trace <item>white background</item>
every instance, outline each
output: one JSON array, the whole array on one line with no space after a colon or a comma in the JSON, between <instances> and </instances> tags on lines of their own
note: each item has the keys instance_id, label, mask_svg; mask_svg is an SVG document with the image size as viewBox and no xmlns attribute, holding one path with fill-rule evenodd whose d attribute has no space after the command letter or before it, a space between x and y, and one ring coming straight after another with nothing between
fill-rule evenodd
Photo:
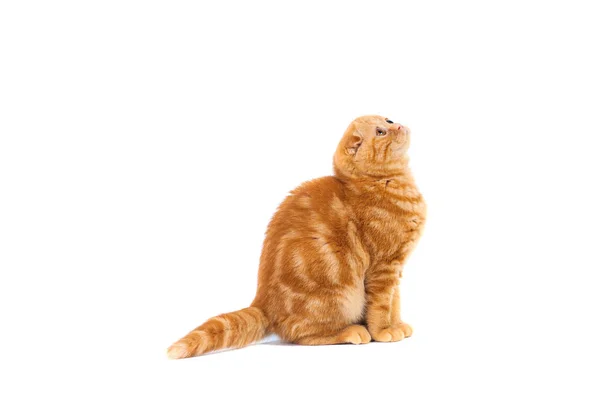
<instances>
[{"instance_id":1,"label":"white background","mask_svg":"<svg viewBox=\"0 0 600 400\"><path fill-rule=\"evenodd\" d=\"M290 398L405 398L599 398L599 171L598 150L600 98L599 15L592 1L414 2L310 2L5 1L0 4L0 276L2 398ZM164 351L174 341L211 316L247 306L253 299L262 238L270 217L287 192L306 180L330 174L334 148L350 120L371 112L383 115L412 128L411 166L430 208L423 240L407 264L402 285L404 319L415 327L414 337L399 343L352 346L307 347L267 344L180 361L168 361Z\"/></svg>"}]
</instances>

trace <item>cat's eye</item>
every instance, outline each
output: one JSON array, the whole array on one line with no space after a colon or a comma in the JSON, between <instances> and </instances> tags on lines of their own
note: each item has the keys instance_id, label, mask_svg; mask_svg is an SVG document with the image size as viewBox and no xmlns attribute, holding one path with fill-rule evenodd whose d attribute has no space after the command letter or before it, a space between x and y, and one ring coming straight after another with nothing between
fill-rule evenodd
<instances>
[{"instance_id":1,"label":"cat's eye","mask_svg":"<svg viewBox=\"0 0 600 400\"><path fill-rule=\"evenodd\" d=\"M380 128L377 128L376 131L376 136L385 136L387 133L388 132Z\"/></svg>"},{"instance_id":2,"label":"cat's eye","mask_svg":"<svg viewBox=\"0 0 600 400\"><path fill-rule=\"evenodd\" d=\"M384 120L388 123L392 124L394 122L389 119Z\"/></svg>"}]
</instances>

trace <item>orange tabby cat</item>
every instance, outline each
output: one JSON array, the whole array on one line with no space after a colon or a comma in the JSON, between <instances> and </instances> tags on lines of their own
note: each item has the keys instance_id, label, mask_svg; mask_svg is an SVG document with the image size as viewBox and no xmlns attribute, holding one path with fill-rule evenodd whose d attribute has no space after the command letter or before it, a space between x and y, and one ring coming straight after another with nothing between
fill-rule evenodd
<instances>
[{"instance_id":1,"label":"orange tabby cat","mask_svg":"<svg viewBox=\"0 0 600 400\"><path fill-rule=\"evenodd\" d=\"M257 293L251 307L212 318L168 348L169 358L185 358L220 349L242 347L261 339L269 333L275 333L286 341L308 345L347 343L362 344L373 340L383 342L399 341L412 335L412 328L401 320L399 283L404 263L420 236L425 219L426 207L409 170L406 152L409 145L409 129L380 116L364 116L353 121L346 131L334 156L334 175L309 181L294 190L282 203L268 226L260 262Z\"/></svg>"}]
</instances>

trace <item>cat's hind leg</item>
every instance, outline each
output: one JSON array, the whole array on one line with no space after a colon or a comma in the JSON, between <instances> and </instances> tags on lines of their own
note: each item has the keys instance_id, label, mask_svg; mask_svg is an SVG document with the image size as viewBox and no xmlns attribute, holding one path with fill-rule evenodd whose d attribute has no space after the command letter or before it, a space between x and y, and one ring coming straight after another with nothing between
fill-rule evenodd
<instances>
[{"instance_id":1,"label":"cat's hind leg","mask_svg":"<svg viewBox=\"0 0 600 400\"><path fill-rule=\"evenodd\" d=\"M350 325L339 332L331 334L320 334L311 335L299 338L294 342L304 345L325 345L351 343L354 344L363 344L371 342L371 337L367 329L362 325Z\"/></svg>"}]
</instances>

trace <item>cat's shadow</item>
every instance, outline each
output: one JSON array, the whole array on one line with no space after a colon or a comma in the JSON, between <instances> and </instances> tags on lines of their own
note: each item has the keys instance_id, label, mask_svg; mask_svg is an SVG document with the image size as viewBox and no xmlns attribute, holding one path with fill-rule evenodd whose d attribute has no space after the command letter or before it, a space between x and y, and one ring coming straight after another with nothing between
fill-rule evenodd
<instances>
[{"instance_id":1,"label":"cat's shadow","mask_svg":"<svg viewBox=\"0 0 600 400\"><path fill-rule=\"evenodd\" d=\"M256 344L261 345L265 345L284 346L297 346L296 344L283 341L278 336L274 334L270 334L261 341Z\"/></svg>"},{"instance_id":2,"label":"cat's shadow","mask_svg":"<svg viewBox=\"0 0 600 400\"><path fill-rule=\"evenodd\" d=\"M287 342L280 340L275 340L273 341L260 343L260 345L264 345L283 346L299 346L296 344Z\"/></svg>"}]
</instances>

